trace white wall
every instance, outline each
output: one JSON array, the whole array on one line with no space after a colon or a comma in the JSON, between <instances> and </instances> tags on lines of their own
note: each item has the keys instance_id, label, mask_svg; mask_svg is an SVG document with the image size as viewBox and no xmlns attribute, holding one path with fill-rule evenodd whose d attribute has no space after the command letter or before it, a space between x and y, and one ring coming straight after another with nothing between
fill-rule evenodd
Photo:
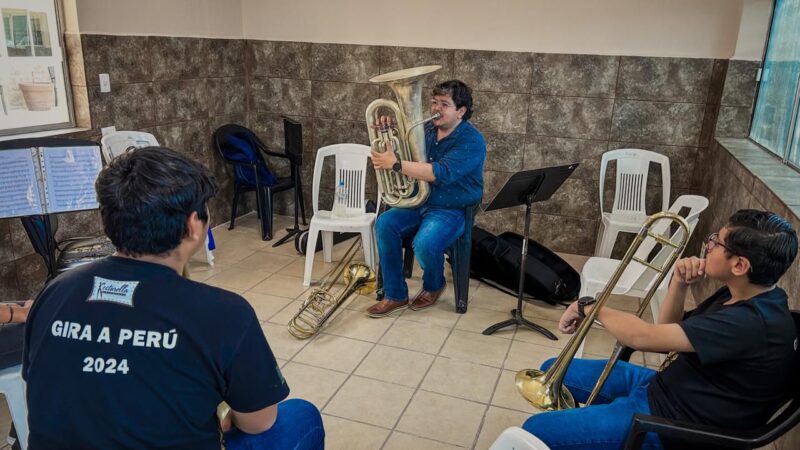
<instances>
[{"instance_id":1,"label":"white wall","mask_svg":"<svg viewBox=\"0 0 800 450\"><path fill-rule=\"evenodd\" d=\"M762 59L771 17L772 8L774 0L745 0L743 5L742 16L736 46L735 52L732 59L743 60L760 60Z\"/></svg>"},{"instance_id":2,"label":"white wall","mask_svg":"<svg viewBox=\"0 0 800 450\"><path fill-rule=\"evenodd\" d=\"M80 33L89 34L181 36L194 37L242 38L242 0L64 0L66 21L68 31L74 31L76 25ZM75 12L70 12L71 4L75 4Z\"/></svg>"},{"instance_id":3,"label":"white wall","mask_svg":"<svg viewBox=\"0 0 800 450\"><path fill-rule=\"evenodd\" d=\"M244 37L254 39L475 49L567 53L730 58L735 53L743 0L475 0L402 0L398 1L352 0L242 0Z\"/></svg>"}]
</instances>

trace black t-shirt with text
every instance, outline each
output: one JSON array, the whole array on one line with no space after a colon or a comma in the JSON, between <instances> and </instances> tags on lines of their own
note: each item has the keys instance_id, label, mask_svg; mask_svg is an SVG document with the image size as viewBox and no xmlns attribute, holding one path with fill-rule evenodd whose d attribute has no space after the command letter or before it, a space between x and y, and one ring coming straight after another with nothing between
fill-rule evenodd
<instances>
[{"instance_id":1,"label":"black t-shirt with text","mask_svg":"<svg viewBox=\"0 0 800 450\"><path fill-rule=\"evenodd\" d=\"M788 395L794 362L796 333L794 322L788 307L786 293L778 287L747 300L730 305L722 304L731 298L729 288L723 287L692 311L686 313L680 324L696 352L680 353L666 368L655 376L648 387L648 398L653 415L731 429L751 429L766 422Z\"/></svg>"},{"instance_id":2,"label":"black t-shirt with text","mask_svg":"<svg viewBox=\"0 0 800 450\"><path fill-rule=\"evenodd\" d=\"M166 266L120 257L110 257L65 273L48 285L34 303L26 332L22 375L26 379L31 449L154 449L159 448L220 449L216 407L223 399L237 412L254 412L283 400L290 393L252 308L240 295L183 278Z\"/></svg>"}]
</instances>

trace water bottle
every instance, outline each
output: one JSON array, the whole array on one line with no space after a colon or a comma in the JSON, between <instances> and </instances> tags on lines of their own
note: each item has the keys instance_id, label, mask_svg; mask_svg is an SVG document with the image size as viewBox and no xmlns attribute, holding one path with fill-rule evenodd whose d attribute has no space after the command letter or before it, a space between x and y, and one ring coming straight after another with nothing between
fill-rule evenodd
<instances>
[{"instance_id":1,"label":"water bottle","mask_svg":"<svg viewBox=\"0 0 800 450\"><path fill-rule=\"evenodd\" d=\"M346 217L346 195L344 181L340 180L335 192L333 208L332 215L336 217Z\"/></svg>"}]
</instances>

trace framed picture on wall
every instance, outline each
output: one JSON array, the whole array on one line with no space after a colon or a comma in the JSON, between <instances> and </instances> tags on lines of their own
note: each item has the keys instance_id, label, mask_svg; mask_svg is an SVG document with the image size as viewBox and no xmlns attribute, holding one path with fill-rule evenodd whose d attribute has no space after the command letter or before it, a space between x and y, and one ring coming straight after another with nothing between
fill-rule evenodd
<instances>
[{"instance_id":1,"label":"framed picture on wall","mask_svg":"<svg viewBox=\"0 0 800 450\"><path fill-rule=\"evenodd\" d=\"M72 126L72 113L69 95L65 59L61 44L58 11L55 0L0 0L0 34L3 38L0 48L0 135L16 134L28 131L39 131Z\"/></svg>"}]
</instances>

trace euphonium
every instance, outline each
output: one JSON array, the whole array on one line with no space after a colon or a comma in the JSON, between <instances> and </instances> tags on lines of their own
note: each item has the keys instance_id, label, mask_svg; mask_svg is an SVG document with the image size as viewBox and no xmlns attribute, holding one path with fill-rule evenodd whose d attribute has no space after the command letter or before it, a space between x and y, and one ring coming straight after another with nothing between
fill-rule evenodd
<instances>
[{"instance_id":1,"label":"euphonium","mask_svg":"<svg viewBox=\"0 0 800 450\"><path fill-rule=\"evenodd\" d=\"M394 91L397 102L378 98L368 105L365 115L372 148L379 152L395 151L400 160L423 162L427 162L424 129L420 125L439 117L438 114L423 120L422 99L423 81L427 75L442 68L438 65L432 65L406 69L380 75L369 80L371 83L386 84ZM379 190L385 203L393 207L416 207L425 202L431 190L428 183L390 170L376 169ZM374 127L379 118L378 111L382 108L390 109L394 117L396 128L386 127L378 129ZM391 149L387 149L386 141L391 142Z\"/></svg>"},{"instance_id":2,"label":"euphonium","mask_svg":"<svg viewBox=\"0 0 800 450\"><path fill-rule=\"evenodd\" d=\"M671 212L660 212L648 217L614 273L592 308L550 368L546 372L536 369L528 369L518 372L516 376L516 385L524 398L536 408L547 411L573 408L577 405L572 395L563 383L564 376L578 349L588 333L599 312L611 295L616 285L631 261L636 262L656 271L658 275L644 297L637 312L637 316L641 316L658 288L686 246L689 234L689 227L685 220L680 216ZM618 341L611 356L585 404L590 405L598 394L618 359L623 347ZM673 242L670 238L652 231L654 224L661 220L669 220L671 225L676 224L681 228L679 242ZM653 238L663 247L654 258L648 261L646 255L637 255L637 251L647 237Z\"/></svg>"},{"instance_id":3,"label":"euphonium","mask_svg":"<svg viewBox=\"0 0 800 450\"><path fill-rule=\"evenodd\" d=\"M362 262L351 263L361 241L359 236L345 253L341 260L323 279L319 288L314 289L295 315L288 324L288 332L298 339L307 339L318 333L328 320L336 311L353 293L368 294L376 289L376 277L374 271L368 266ZM333 295L330 291L343 274L346 286L337 295Z\"/></svg>"}]
</instances>

